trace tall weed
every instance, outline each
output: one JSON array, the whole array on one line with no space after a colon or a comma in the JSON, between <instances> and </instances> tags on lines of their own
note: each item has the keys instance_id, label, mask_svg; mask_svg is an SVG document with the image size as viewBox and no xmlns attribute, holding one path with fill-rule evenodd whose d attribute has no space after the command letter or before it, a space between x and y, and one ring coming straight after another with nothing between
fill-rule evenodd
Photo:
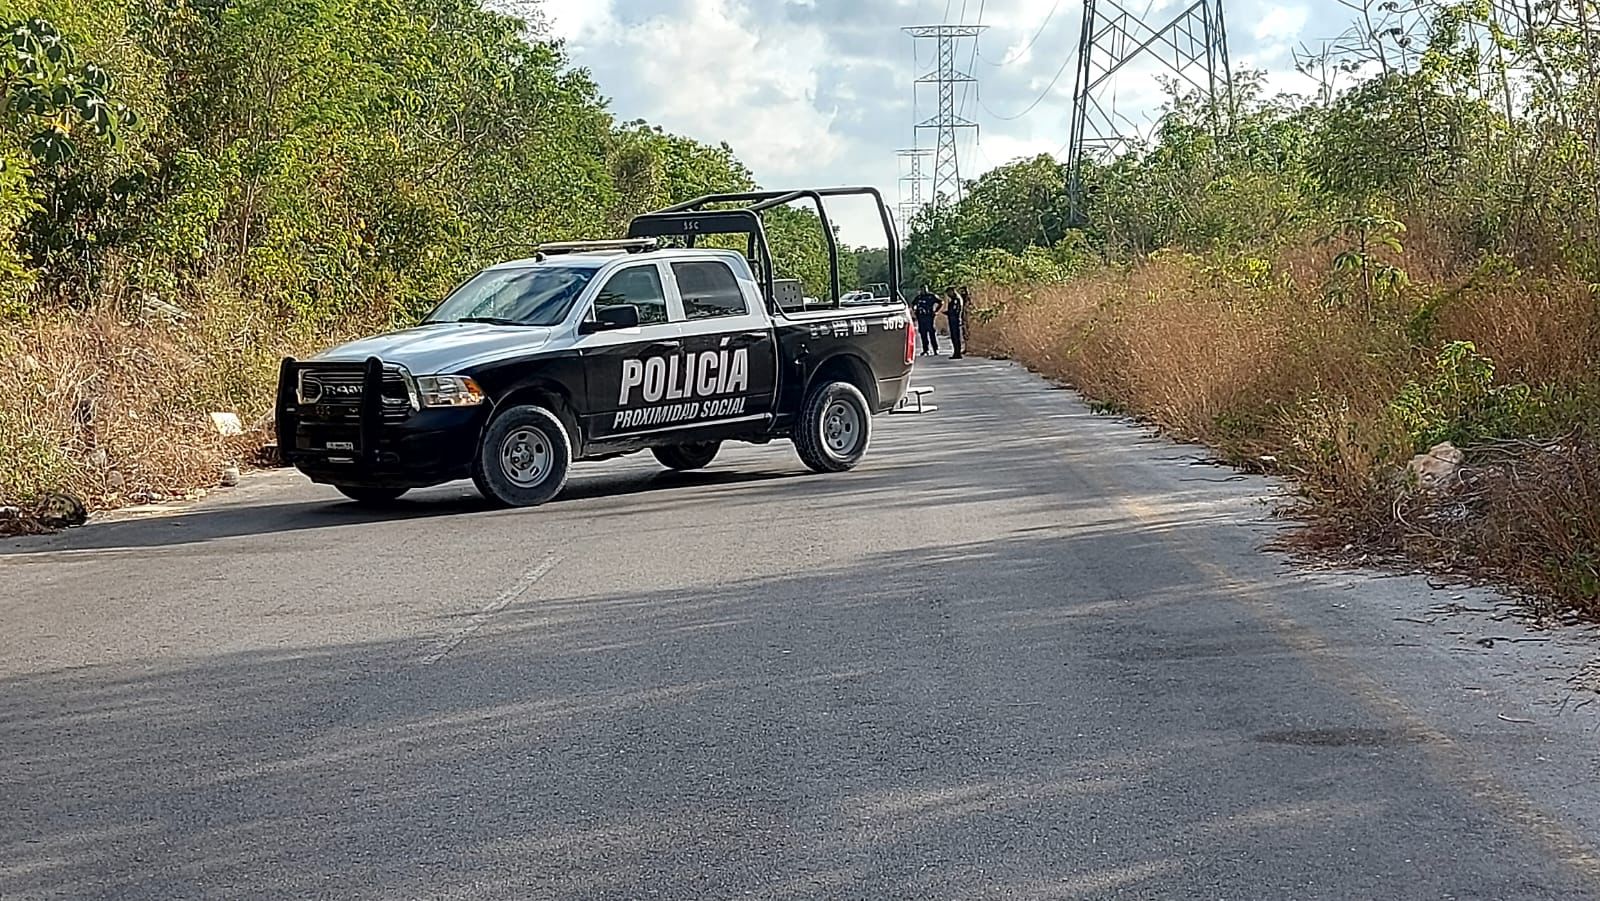
<instances>
[{"instance_id":1,"label":"tall weed","mask_svg":"<svg viewBox=\"0 0 1600 901\"><path fill-rule=\"evenodd\" d=\"M182 305L181 319L129 315L107 300L86 311L58 310L40 313L5 340L3 357L16 363L0 370L0 504L28 504L45 493L67 490L99 508L215 485L225 461L244 462L252 446L265 440L279 359L385 325L388 314L376 308L351 317L337 331L312 329L283 317L216 280L197 287ZM238 412L249 433L238 440L223 438L210 421L212 411Z\"/></svg>"},{"instance_id":2,"label":"tall weed","mask_svg":"<svg viewBox=\"0 0 1600 901\"><path fill-rule=\"evenodd\" d=\"M1448 242L1413 228L1403 246L1385 246L1383 267L1408 273L1404 288L1371 305L1346 303L1329 287L1350 282L1353 263L1338 248L1312 239L1260 255L1159 253L1126 269L1103 268L1063 284L989 287L979 292L980 306L998 312L974 329L974 347L1015 360L1078 387L1096 406L1141 416L1182 437L1207 443L1235 462L1296 477L1313 525L1304 540L1315 547L1349 544L1471 564L1581 604L1600 604L1600 529L1591 502L1600 490L1594 435L1600 435L1600 314L1589 286L1563 268L1527 272L1497 261L1451 259ZM1439 501L1416 492L1404 475L1410 457L1444 440L1466 447L1474 477L1473 516L1423 534L1405 511ZM1516 467L1477 471L1477 459L1504 460L1507 445L1525 450Z\"/></svg>"}]
</instances>

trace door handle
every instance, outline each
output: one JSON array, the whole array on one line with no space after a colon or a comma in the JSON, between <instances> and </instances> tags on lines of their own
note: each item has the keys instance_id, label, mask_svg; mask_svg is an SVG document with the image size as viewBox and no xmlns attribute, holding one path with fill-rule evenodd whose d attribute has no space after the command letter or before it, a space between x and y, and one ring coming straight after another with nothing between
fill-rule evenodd
<instances>
[{"instance_id":1,"label":"door handle","mask_svg":"<svg viewBox=\"0 0 1600 901\"><path fill-rule=\"evenodd\" d=\"M650 352L668 351L681 349L683 343L678 340L665 340L652 343L646 346L645 351Z\"/></svg>"}]
</instances>

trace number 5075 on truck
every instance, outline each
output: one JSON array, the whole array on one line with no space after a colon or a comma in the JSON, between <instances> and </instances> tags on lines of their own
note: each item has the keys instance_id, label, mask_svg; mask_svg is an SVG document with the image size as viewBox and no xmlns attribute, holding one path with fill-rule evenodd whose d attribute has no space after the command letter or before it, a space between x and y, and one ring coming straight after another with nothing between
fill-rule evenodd
<instances>
[{"instance_id":1,"label":"number 5075 on truck","mask_svg":"<svg viewBox=\"0 0 1600 901\"><path fill-rule=\"evenodd\" d=\"M628 239L541 245L536 257L491 266L460 285L417 326L336 347L306 360L283 360L275 409L280 456L303 473L363 504L390 502L411 489L470 477L484 496L503 505L534 506L554 498L566 483L571 463L649 450L665 466L682 471L707 466L725 441L791 440L805 465L818 472L851 470L868 450L873 416L890 411L906 393L915 351L910 318L899 291L897 238L887 208L874 188L840 188L711 195L632 220ZM823 198L865 194L875 202L888 239L891 280L888 299L841 304L837 249ZM806 200L815 205L829 250L832 303L807 305L797 283L776 279L762 213ZM696 246L710 235L742 235L745 252Z\"/></svg>"}]
</instances>

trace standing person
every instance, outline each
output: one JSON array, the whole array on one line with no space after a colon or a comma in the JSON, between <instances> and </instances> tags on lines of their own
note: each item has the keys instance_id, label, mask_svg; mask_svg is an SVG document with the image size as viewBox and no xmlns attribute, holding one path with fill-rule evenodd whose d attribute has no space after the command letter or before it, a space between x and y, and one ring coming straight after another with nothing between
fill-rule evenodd
<instances>
[{"instance_id":1,"label":"standing person","mask_svg":"<svg viewBox=\"0 0 1600 901\"><path fill-rule=\"evenodd\" d=\"M916 319L917 331L921 337L922 355L938 355L939 351L937 337L935 330L935 316L942 305L938 296L932 293L928 286L924 285L920 294L915 297L912 304Z\"/></svg>"},{"instance_id":2,"label":"standing person","mask_svg":"<svg viewBox=\"0 0 1600 901\"><path fill-rule=\"evenodd\" d=\"M953 351L951 360L963 358L965 317L968 296L966 290L953 287L946 292L948 299L944 306L944 311L947 318L948 328Z\"/></svg>"}]
</instances>

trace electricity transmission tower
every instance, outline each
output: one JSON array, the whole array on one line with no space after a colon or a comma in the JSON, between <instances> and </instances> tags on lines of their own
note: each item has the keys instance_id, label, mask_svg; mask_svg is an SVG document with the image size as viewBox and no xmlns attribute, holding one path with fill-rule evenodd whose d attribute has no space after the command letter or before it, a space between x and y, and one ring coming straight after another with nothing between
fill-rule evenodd
<instances>
[{"instance_id":1,"label":"electricity transmission tower","mask_svg":"<svg viewBox=\"0 0 1600 901\"><path fill-rule=\"evenodd\" d=\"M977 124L959 115L956 100L956 90L959 85L976 84L976 79L968 73L958 70L956 63L956 47L961 39L976 39L988 26L942 24L938 25L906 27L902 29L916 40L933 40L936 45L936 64L934 70L917 79L915 85L935 84L938 96L938 112L934 116L915 125L916 130L936 130L934 171L932 181L933 202L937 204L946 199L960 200L962 190L957 149L957 133L966 129L978 130Z\"/></svg>"},{"instance_id":2,"label":"electricity transmission tower","mask_svg":"<svg viewBox=\"0 0 1600 901\"><path fill-rule=\"evenodd\" d=\"M910 221L924 205L923 185L927 178L923 169L923 163L933 152L929 148L899 150L896 155L904 161L906 168L900 179L900 199L898 210L902 233L908 232Z\"/></svg>"},{"instance_id":3,"label":"electricity transmission tower","mask_svg":"<svg viewBox=\"0 0 1600 901\"><path fill-rule=\"evenodd\" d=\"M1080 222L1086 212L1081 175L1086 157L1107 158L1127 150L1137 135L1119 127L1115 110L1106 97L1108 84L1120 70L1142 63L1161 64L1175 76L1178 84L1202 93L1214 112L1220 103L1231 98L1232 89L1222 0L1194 0L1175 15L1149 23L1113 0L1085 0L1074 95L1074 109L1068 153L1072 214Z\"/></svg>"}]
</instances>

